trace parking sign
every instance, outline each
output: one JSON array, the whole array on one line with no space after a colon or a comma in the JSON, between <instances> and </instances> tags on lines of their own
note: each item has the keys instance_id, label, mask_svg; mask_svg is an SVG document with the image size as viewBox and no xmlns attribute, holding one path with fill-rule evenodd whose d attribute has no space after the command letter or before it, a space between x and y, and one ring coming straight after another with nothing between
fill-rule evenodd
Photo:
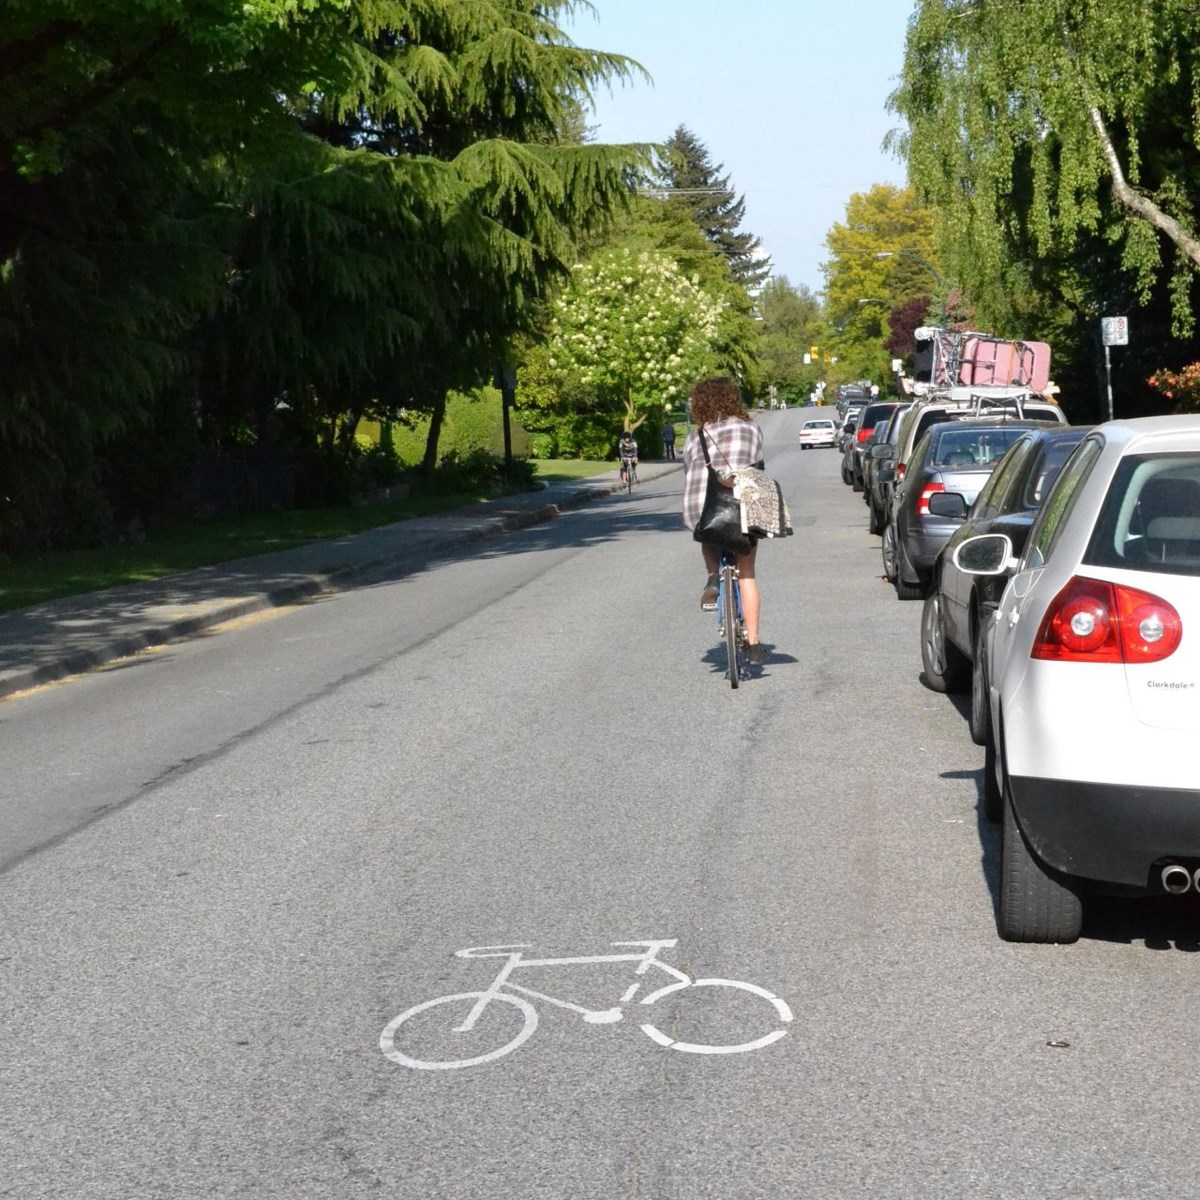
<instances>
[{"instance_id":1,"label":"parking sign","mask_svg":"<svg viewBox=\"0 0 1200 1200\"><path fill-rule=\"evenodd\" d=\"M1127 345L1129 340L1128 319L1124 316L1102 318L1102 341L1105 346L1120 345Z\"/></svg>"}]
</instances>

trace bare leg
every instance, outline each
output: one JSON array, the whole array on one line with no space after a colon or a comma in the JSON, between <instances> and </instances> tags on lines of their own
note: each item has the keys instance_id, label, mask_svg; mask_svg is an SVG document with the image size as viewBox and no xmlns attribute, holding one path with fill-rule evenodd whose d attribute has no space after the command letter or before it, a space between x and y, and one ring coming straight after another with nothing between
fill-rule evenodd
<instances>
[{"instance_id":1,"label":"bare leg","mask_svg":"<svg viewBox=\"0 0 1200 1200\"><path fill-rule=\"evenodd\" d=\"M752 645L759 642L760 597L755 572L756 546L746 555L737 557L737 561L742 608L748 643Z\"/></svg>"}]
</instances>

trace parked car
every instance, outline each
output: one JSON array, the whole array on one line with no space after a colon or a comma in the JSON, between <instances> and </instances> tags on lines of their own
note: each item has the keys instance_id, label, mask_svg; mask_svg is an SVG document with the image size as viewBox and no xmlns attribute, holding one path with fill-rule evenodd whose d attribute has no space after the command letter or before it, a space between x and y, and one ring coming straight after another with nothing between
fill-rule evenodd
<instances>
[{"instance_id":1,"label":"parked car","mask_svg":"<svg viewBox=\"0 0 1200 1200\"><path fill-rule=\"evenodd\" d=\"M857 430L859 410L852 410L850 414L846 417L838 433L836 447L843 456L842 473L843 482L849 484L850 480L847 475L844 456L846 447L853 438Z\"/></svg>"},{"instance_id":2,"label":"parked car","mask_svg":"<svg viewBox=\"0 0 1200 1200\"><path fill-rule=\"evenodd\" d=\"M983 418L978 420L941 422L930 427L916 447L902 482L897 482L892 511L881 535L884 571L900 599L923 599L931 582L934 563L941 548L965 518L966 508L970 506L1007 449L1034 423L1010 421L1004 418ZM932 510L929 502L933 495L944 492L958 493L966 505L956 517Z\"/></svg>"},{"instance_id":3,"label":"parked car","mask_svg":"<svg viewBox=\"0 0 1200 1200\"><path fill-rule=\"evenodd\" d=\"M834 421L830 418L806 420L802 425L798 437L799 443L802 450L820 447L834 447L837 443L837 428Z\"/></svg>"},{"instance_id":4,"label":"parked car","mask_svg":"<svg viewBox=\"0 0 1200 1200\"><path fill-rule=\"evenodd\" d=\"M885 477L881 478L881 468L895 461L897 440L901 425L901 419L911 406L901 403L888 419L884 432L876 437L874 443L864 454L864 498L869 510L869 533L878 534L882 531L886 514L890 511L894 472L888 471Z\"/></svg>"},{"instance_id":5,"label":"parked car","mask_svg":"<svg viewBox=\"0 0 1200 1200\"><path fill-rule=\"evenodd\" d=\"M968 514L964 497L954 492L934 493L928 502L932 514L964 519L937 556L921 622L921 655L926 683L934 690L950 693L971 691L970 732L976 744L985 745L989 717L986 655L982 643L983 633L997 606L1010 573L979 577L962 571L954 561L954 552L963 541L983 533L1007 533L1015 556L1021 553L1031 527L1060 469L1089 430L1083 426L1049 427L1027 430L1014 442L982 488ZM998 793L985 782L984 811L994 820L1000 815Z\"/></svg>"},{"instance_id":6,"label":"parked car","mask_svg":"<svg viewBox=\"0 0 1200 1200\"><path fill-rule=\"evenodd\" d=\"M859 417L855 437L847 442L843 450L844 458L842 471L843 479L847 481L855 492L862 492L864 487L863 474L863 457L866 443L878 423L885 420L900 406L899 402L878 402L866 406Z\"/></svg>"},{"instance_id":7,"label":"parked car","mask_svg":"<svg viewBox=\"0 0 1200 1200\"><path fill-rule=\"evenodd\" d=\"M1200 800L1194 752L1200 729L1200 499L1200 415L1109 422L1091 431L1062 470L1033 527L986 634L995 779L1003 800L998 915L1000 936L1014 941L1069 942L1079 937L1086 894L1097 889L1137 894L1185 893L1200 886ZM1008 534L990 533L966 540L954 552L960 568L982 577L1007 571L1013 548Z\"/></svg>"}]
</instances>

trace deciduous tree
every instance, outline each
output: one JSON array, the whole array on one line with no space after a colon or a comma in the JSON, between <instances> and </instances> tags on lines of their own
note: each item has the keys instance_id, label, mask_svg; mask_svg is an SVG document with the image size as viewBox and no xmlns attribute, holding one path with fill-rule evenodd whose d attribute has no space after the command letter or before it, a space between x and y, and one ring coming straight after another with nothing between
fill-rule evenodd
<instances>
[{"instance_id":1,"label":"deciduous tree","mask_svg":"<svg viewBox=\"0 0 1200 1200\"><path fill-rule=\"evenodd\" d=\"M626 249L604 251L574 269L569 287L555 304L546 345L546 366L568 387L583 388L600 408L619 415L624 428L634 430L644 422L649 410L680 402L695 379L714 366L714 347L720 328L720 306L700 289L698 278L688 279L667 255L648 251L636 253Z\"/></svg>"}]
</instances>

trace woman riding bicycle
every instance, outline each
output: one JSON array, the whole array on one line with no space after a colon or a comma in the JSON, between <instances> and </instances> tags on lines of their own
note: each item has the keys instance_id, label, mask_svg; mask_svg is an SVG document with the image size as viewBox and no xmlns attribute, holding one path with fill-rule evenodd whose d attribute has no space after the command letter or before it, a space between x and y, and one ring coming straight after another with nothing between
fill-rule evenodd
<instances>
[{"instance_id":1,"label":"woman riding bicycle","mask_svg":"<svg viewBox=\"0 0 1200 1200\"><path fill-rule=\"evenodd\" d=\"M687 437L683 452L685 479L683 502L683 519L688 528L694 530L703 509L708 474L701 438L705 438L714 467L720 475L751 467L763 468L763 441L761 431L752 421L742 401L738 385L728 376L703 380L690 393L690 414L696 427ZM756 543L747 554L736 556L743 615L748 643L747 656L753 664L766 662L766 652L759 642L760 597L755 573ZM717 598L720 551L714 546L701 544L708 579L701 598L702 607L714 607Z\"/></svg>"}]
</instances>

